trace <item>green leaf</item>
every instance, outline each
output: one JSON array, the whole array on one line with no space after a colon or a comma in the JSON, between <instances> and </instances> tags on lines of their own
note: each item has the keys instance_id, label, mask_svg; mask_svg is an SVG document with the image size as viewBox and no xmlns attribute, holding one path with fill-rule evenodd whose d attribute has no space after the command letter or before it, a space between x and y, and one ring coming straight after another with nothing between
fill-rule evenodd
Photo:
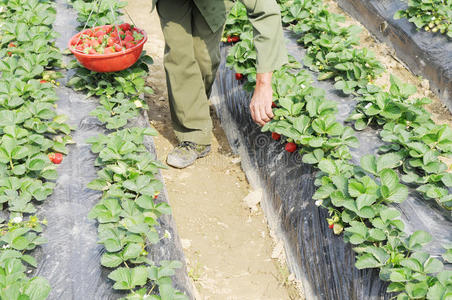
<instances>
[{"instance_id":1,"label":"green leaf","mask_svg":"<svg viewBox=\"0 0 452 300\"><path fill-rule=\"evenodd\" d=\"M131 259L136 258L139 256L143 249L142 245L135 243L131 243L126 246L123 255L124 259L127 260Z\"/></svg>"},{"instance_id":2,"label":"green leaf","mask_svg":"<svg viewBox=\"0 0 452 300\"><path fill-rule=\"evenodd\" d=\"M22 255L21 259L26 262L30 265L34 267L37 267L37 262L35 258L29 255L25 255L27 254L23 255Z\"/></svg>"},{"instance_id":3,"label":"green leaf","mask_svg":"<svg viewBox=\"0 0 452 300\"><path fill-rule=\"evenodd\" d=\"M133 287L137 286L141 286L145 284L146 284L148 276L149 269L148 268L143 266L139 266L132 269L132 273L131 282Z\"/></svg>"},{"instance_id":4,"label":"green leaf","mask_svg":"<svg viewBox=\"0 0 452 300\"><path fill-rule=\"evenodd\" d=\"M400 212L397 209L388 207L380 211L380 215L383 222L385 222L389 220L393 220L401 216Z\"/></svg>"},{"instance_id":5,"label":"green leaf","mask_svg":"<svg viewBox=\"0 0 452 300\"><path fill-rule=\"evenodd\" d=\"M376 260L372 254L367 253L360 256L358 258L355 264L356 268L360 269L371 268L375 268L381 266L381 264Z\"/></svg>"},{"instance_id":6,"label":"green leaf","mask_svg":"<svg viewBox=\"0 0 452 300\"><path fill-rule=\"evenodd\" d=\"M427 295L427 299L432 300L437 300L448 299L444 297L443 298L445 291L445 287L438 282L429 288Z\"/></svg>"},{"instance_id":7,"label":"green leaf","mask_svg":"<svg viewBox=\"0 0 452 300\"><path fill-rule=\"evenodd\" d=\"M377 168L378 172L380 172L384 169L392 169L401 165L402 161L402 155L398 153L394 152L393 152L388 153L383 155L380 155L377 159Z\"/></svg>"},{"instance_id":8,"label":"green leaf","mask_svg":"<svg viewBox=\"0 0 452 300\"><path fill-rule=\"evenodd\" d=\"M334 163L331 160L327 159L322 159L319 163L318 167L319 167L320 170L329 174L335 174L336 172L336 167Z\"/></svg>"},{"instance_id":9,"label":"green leaf","mask_svg":"<svg viewBox=\"0 0 452 300\"><path fill-rule=\"evenodd\" d=\"M375 228L373 228L369 230L369 236L375 240L378 241L382 241L386 240L386 236L384 232L382 230Z\"/></svg>"},{"instance_id":10,"label":"green leaf","mask_svg":"<svg viewBox=\"0 0 452 300\"><path fill-rule=\"evenodd\" d=\"M374 155L368 154L370 155L366 155L361 158L361 167L366 171L372 174L376 175L378 171L377 167L377 163L376 159Z\"/></svg>"},{"instance_id":11,"label":"green leaf","mask_svg":"<svg viewBox=\"0 0 452 300\"><path fill-rule=\"evenodd\" d=\"M424 272L427 273L437 273L443 270L443 264L440 260L430 257L424 265Z\"/></svg>"},{"instance_id":12,"label":"green leaf","mask_svg":"<svg viewBox=\"0 0 452 300\"><path fill-rule=\"evenodd\" d=\"M405 267L413 271L420 272L422 272L423 268L421 264L417 259L413 258L408 258L403 260L402 260L400 264Z\"/></svg>"},{"instance_id":13,"label":"green leaf","mask_svg":"<svg viewBox=\"0 0 452 300\"><path fill-rule=\"evenodd\" d=\"M87 186L89 189L101 191L108 189L108 184L105 180L101 179L96 179L87 184Z\"/></svg>"},{"instance_id":14,"label":"green leaf","mask_svg":"<svg viewBox=\"0 0 452 300\"><path fill-rule=\"evenodd\" d=\"M144 93L149 94L154 94L154 92L152 88L148 86L145 86L144 89Z\"/></svg>"},{"instance_id":15,"label":"green leaf","mask_svg":"<svg viewBox=\"0 0 452 300\"><path fill-rule=\"evenodd\" d=\"M123 260L118 253L104 253L101 258L101 264L106 267L113 268L117 267L118 266L123 262Z\"/></svg>"},{"instance_id":16,"label":"green leaf","mask_svg":"<svg viewBox=\"0 0 452 300\"><path fill-rule=\"evenodd\" d=\"M27 163L27 167L29 170L36 171L43 170L46 165L48 158L47 160L41 159L43 158L36 157L36 158L28 160Z\"/></svg>"},{"instance_id":17,"label":"green leaf","mask_svg":"<svg viewBox=\"0 0 452 300\"><path fill-rule=\"evenodd\" d=\"M387 186L390 192L396 188L399 183L399 179L398 176L393 170L389 169L385 169L380 172L381 184Z\"/></svg>"},{"instance_id":18,"label":"green leaf","mask_svg":"<svg viewBox=\"0 0 452 300\"><path fill-rule=\"evenodd\" d=\"M406 285L406 291L409 297L416 299L420 299L426 296L426 295L428 291L428 284L425 282L414 283L412 282L408 282Z\"/></svg>"},{"instance_id":19,"label":"green leaf","mask_svg":"<svg viewBox=\"0 0 452 300\"><path fill-rule=\"evenodd\" d=\"M415 249L428 243L432 240L432 239L431 235L424 231L416 231L410 236L408 244L409 249Z\"/></svg>"},{"instance_id":20,"label":"green leaf","mask_svg":"<svg viewBox=\"0 0 452 300\"><path fill-rule=\"evenodd\" d=\"M308 153L303 156L302 161L305 163L311 164L315 164L319 162L324 156L324 152L320 149L315 149L312 153Z\"/></svg>"},{"instance_id":21,"label":"green leaf","mask_svg":"<svg viewBox=\"0 0 452 300\"><path fill-rule=\"evenodd\" d=\"M36 277L32 279L31 279L28 284L25 290L25 295L27 295L28 296L30 300L40 300L47 299L51 289L50 285L47 280L41 277Z\"/></svg>"},{"instance_id":22,"label":"green leaf","mask_svg":"<svg viewBox=\"0 0 452 300\"><path fill-rule=\"evenodd\" d=\"M441 256L445 259L444 260L450 263L452 263L452 249L447 249L445 253Z\"/></svg>"}]
</instances>

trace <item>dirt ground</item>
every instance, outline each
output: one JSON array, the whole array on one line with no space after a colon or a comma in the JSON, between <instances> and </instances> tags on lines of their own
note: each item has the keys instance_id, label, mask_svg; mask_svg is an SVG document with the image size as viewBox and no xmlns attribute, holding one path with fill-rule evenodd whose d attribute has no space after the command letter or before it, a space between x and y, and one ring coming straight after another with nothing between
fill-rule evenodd
<instances>
[{"instance_id":1,"label":"dirt ground","mask_svg":"<svg viewBox=\"0 0 452 300\"><path fill-rule=\"evenodd\" d=\"M240 167L240 158L233 155L217 119L212 111L215 127L211 154L205 158L198 160L196 164L184 170L171 168L162 171L174 217L188 263L189 275L194 282L201 299L298 299L302 298L292 282L286 267L276 259L284 256L275 247L262 212L260 208L254 213L246 203L244 198L258 201L259 194L251 191L244 174ZM150 0L135 0L129 2L127 9L135 24L147 32L149 39L144 49L153 57L154 61L147 83L156 91L148 99L151 124L158 130L159 136L155 138L155 142L159 159L163 160L177 142L171 127L163 65L164 42L157 13L150 13Z\"/></svg>"}]
</instances>

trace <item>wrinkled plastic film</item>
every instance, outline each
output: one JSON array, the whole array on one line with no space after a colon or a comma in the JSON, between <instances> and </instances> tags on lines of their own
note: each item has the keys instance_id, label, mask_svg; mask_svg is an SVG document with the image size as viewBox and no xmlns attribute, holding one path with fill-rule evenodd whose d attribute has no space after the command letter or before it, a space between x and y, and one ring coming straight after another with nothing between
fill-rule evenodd
<instances>
[{"instance_id":1,"label":"wrinkled plastic film","mask_svg":"<svg viewBox=\"0 0 452 300\"><path fill-rule=\"evenodd\" d=\"M360 22L374 35L381 41L393 48L397 57L403 61L410 69L414 73L423 77L429 80L431 88L439 97L452 113L452 39L447 37L445 34L428 32L422 29L418 31L414 24L403 18L399 20L394 20L394 14L399 10L407 8L407 4L400 0L337 0L338 5Z\"/></svg>"},{"instance_id":2,"label":"wrinkled plastic film","mask_svg":"<svg viewBox=\"0 0 452 300\"><path fill-rule=\"evenodd\" d=\"M106 132L104 126L94 117L88 115L97 105L97 99L85 99L85 95L64 86L64 84L71 76L72 71L68 71L60 86L56 88L59 98L57 112L69 116L68 123L78 129L71 134L76 144L69 146L69 153L58 168L58 177L54 193L39 207L38 215L49 221L42 235L49 241L34 251L39 265L34 274L47 278L52 288L48 299L117 299L127 294L113 289L113 282L106 277L113 270L100 266L100 258L104 251L103 245L98 244L97 227L96 221L87 218L88 213L101 197L101 193L87 188L87 184L97 177L94 162L97 155L90 152L90 145L85 142L89 138ZM157 263L162 260L180 260L184 265L173 278L174 286L193 299L192 287L187 276L184 256L172 216L163 215L160 219L159 233L161 237L166 230L171 237L165 238L150 248L149 258ZM56 0L57 18L53 28L61 34L56 43L60 49L66 48L67 42L76 32L77 23L75 19L77 14L62 0ZM147 114L144 112L137 118L131 121L129 126L149 127ZM155 155L155 149L152 137L146 136L144 143L148 150ZM159 196L159 201L169 201L165 188ZM66 63L72 58L65 57ZM160 173L158 178L163 181Z\"/></svg>"},{"instance_id":3,"label":"wrinkled plastic film","mask_svg":"<svg viewBox=\"0 0 452 300\"><path fill-rule=\"evenodd\" d=\"M285 152L283 144L272 140L269 133L262 133L259 127L252 122L248 107L252 95L244 91L240 84L234 77L234 72L225 66L225 59L229 47L225 46L221 48L223 60L218 72L211 99L220 118L222 126L234 151L241 155L243 167L252 186L264 189L264 198L261 203L270 226L278 232L280 238L284 241L289 268L302 281L307 299L389 299L391 295L385 293L387 284L379 279L377 269L358 270L354 267L355 257L350 244L345 244L342 237L334 235L328 227L326 210L315 206L312 196L315 191L315 171L311 165L303 164L299 154ZM433 241L427 249L431 253L437 255L444 252L440 244L452 241L452 233L449 229L451 224L451 215L435 203L424 199L420 194L411 189L409 199L396 207L400 210L408 233L418 230L424 230L433 235ZM333 81L314 81L313 85L326 90L326 98L338 102L338 120L343 122L352 110L356 102L349 96L345 96L334 88ZM353 160L357 164L361 156L376 152L382 142L376 130L368 128L356 133L360 146L352 151ZM289 53L301 62L304 55L304 49L297 45L295 36L285 31ZM309 71L315 80L315 74Z\"/></svg>"}]
</instances>

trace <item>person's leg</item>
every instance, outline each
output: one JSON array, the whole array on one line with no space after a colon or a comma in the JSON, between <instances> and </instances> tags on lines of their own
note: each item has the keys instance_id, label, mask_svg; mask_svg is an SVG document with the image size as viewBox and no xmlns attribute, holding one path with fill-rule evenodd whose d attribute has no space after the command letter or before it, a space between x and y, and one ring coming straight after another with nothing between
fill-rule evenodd
<instances>
[{"instance_id":1,"label":"person's leg","mask_svg":"<svg viewBox=\"0 0 452 300\"><path fill-rule=\"evenodd\" d=\"M210 117L208 101L202 73L198 62L195 57L194 44L194 39L192 35L193 21L193 9L196 7L192 0L162 0L157 2L157 7L166 44L165 48L164 65L166 73L169 99L173 128L177 137L180 142L189 141L197 144L206 145L211 143L212 122Z\"/></svg>"},{"instance_id":2,"label":"person's leg","mask_svg":"<svg viewBox=\"0 0 452 300\"><path fill-rule=\"evenodd\" d=\"M194 5L192 12L193 17L192 30L195 57L201 71L203 81L205 86L205 91L208 98L210 96L211 88L215 79L220 62L221 57L220 52L220 44L224 26L215 32L213 32L202 15L198 8Z\"/></svg>"}]
</instances>

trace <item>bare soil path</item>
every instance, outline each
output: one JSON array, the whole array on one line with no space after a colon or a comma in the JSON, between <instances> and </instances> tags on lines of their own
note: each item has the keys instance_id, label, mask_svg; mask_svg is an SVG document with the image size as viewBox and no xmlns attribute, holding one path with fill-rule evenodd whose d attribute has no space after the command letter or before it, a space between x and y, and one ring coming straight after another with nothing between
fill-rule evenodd
<instances>
[{"instance_id":1,"label":"bare soil path","mask_svg":"<svg viewBox=\"0 0 452 300\"><path fill-rule=\"evenodd\" d=\"M179 234L181 238L188 264L189 275L193 280L198 291L200 299L300 299L299 295L293 284L289 284L287 269L271 256L281 256L274 248L262 211L252 212L244 200L251 191L243 172L240 167L240 159L232 154L225 136L213 112L215 126L212 153L205 158L198 160L195 165L183 170L170 168L162 171L168 191L169 199ZM154 64L151 68L148 83L156 93L148 97L150 122L158 131L160 135L154 139L159 159L163 161L176 143L171 127L163 65L163 56L164 42L157 14L151 11L151 0L135 0L129 2L127 9L135 24L146 31L149 39L144 49L154 58Z\"/></svg>"}]
</instances>

